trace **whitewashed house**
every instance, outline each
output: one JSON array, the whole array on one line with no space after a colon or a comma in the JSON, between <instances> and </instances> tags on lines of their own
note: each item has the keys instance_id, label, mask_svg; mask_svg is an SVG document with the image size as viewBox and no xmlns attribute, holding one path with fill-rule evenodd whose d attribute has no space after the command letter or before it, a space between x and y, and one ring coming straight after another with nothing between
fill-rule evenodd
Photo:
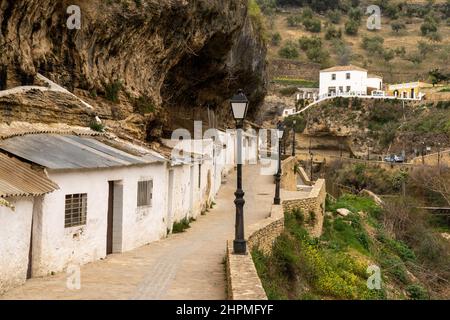
<instances>
[{"instance_id":1,"label":"whitewashed house","mask_svg":"<svg viewBox=\"0 0 450 320\"><path fill-rule=\"evenodd\" d=\"M30 247L32 239L32 229L33 213L39 211L42 200L42 196L58 189L58 186L48 178L43 170L34 170L31 165L0 153L0 294L13 287L23 284L26 280L31 277L31 264L29 260Z\"/></svg>"},{"instance_id":2,"label":"whitewashed house","mask_svg":"<svg viewBox=\"0 0 450 320\"><path fill-rule=\"evenodd\" d=\"M319 95L320 97L337 95L341 94L370 95L374 91L383 90L383 81L381 77L373 75L368 75L368 71L366 69L351 65L347 66L337 66L320 71L320 82Z\"/></svg>"},{"instance_id":3,"label":"whitewashed house","mask_svg":"<svg viewBox=\"0 0 450 320\"><path fill-rule=\"evenodd\" d=\"M31 276L40 276L62 271L70 264L80 265L106 257L109 253L117 253L131 250L166 236L168 216L166 192L160 192L167 187L167 161L156 153L146 149L106 139L100 141L91 137L83 137L71 135L36 134L13 137L0 141L0 149L4 152L19 158L45 170L48 176L60 189L34 200L33 209L32 237L28 263ZM22 228L30 230L31 223ZM1 242L4 235L0 233Z\"/></svg>"}]
</instances>

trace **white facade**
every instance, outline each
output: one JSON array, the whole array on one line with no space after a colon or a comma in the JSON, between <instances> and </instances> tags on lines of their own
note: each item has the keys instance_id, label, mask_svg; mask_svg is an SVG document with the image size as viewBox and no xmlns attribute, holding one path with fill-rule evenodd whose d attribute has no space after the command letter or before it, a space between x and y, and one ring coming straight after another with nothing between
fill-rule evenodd
<instances>
[{"instance_id":1,"label":"white facade","mask_svg":"<svg viewBox=\"0 0 450 320\"><path fill-rule=\"evenodd\" d=\"M167 224L167 193L159 191L166 189L167 181L165 163L158 163L149 165L99 170L53 171L49 170L49 178L58 184L60 189L44 197L40 212L35 212L33 231L32 266L33 276L41 276L62 271L70 264L81 265L106 257L107 253L107 241L109 190L109 181L114 182L113 245L113 253L119 253L134 249L166 236ZM67 194L87 194L87 220L85 225L68 228L64 225L65 199ZM138 181L153 180L153 194L151 207L137 207L137 197Z\"/></svg>"},{"instance_id":2,"label":"white facade","mask_svg":"<svg viewBox=\"0 0 450 320\"><path fill-rule=\"evenodd\" d=\"M367 79L367 86L368 90L372 89L373 90L383 91L383 79L380 77L369 76Z\"/></svg>"},{"instance_id":3,"label":"white facade","mask_svg":"<svg viewBox=\"0 0 450 320\"><path fill-rule=\"evenodd\" d=\"M366 94L368 86L367 79L367 71L358 70L328 71L324 70L320 72L320 84L319 95L335 95L339 93L353 92L359 94Z\"/></svg>"},{"instance_id":4,"label":"white facade","mask_svg":"<svg viewBox=\"0 0 450 320\"><path fill-rule=\"evenodd\" d=\"M0 205L0 294L11 288L25 283L27 278L28 260L31 236L31 227L34 197L18 197L16 198L8 198L7 201L14 206L14 209Z\"/></svg>"}]
</instances>

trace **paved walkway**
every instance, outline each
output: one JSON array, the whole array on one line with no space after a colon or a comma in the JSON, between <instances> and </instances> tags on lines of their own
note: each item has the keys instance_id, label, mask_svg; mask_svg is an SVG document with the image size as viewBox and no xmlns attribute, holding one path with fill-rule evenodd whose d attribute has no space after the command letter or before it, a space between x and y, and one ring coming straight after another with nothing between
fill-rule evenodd
<instances>
[{"instance_id":1,"label":"paved walkway","mask_svg":"<svg viewBox=\"0 0 450 320\"><path fill-rule=\"evenodd\" d=\"M235 174L232 173L218 195L215 208L192 224L190 229L185 233L172 235L168 238L127 253L112 255L105 260L92 263L81 267L81 289L74 291L68 290L66 284L68 275L64 273L44 278L31 279L23 286L10 291L0 299L173 299L177 300L190 299L226 299L226 282L223 261L225 254L226 240L233 238L235 216L234 197L236 182ZM273 176L260 175L259 166L245 166L244 171L244 184L246 204L245 211L246 225L252 224L269 216L274 191Z\"/></svg>"}]
</instances>

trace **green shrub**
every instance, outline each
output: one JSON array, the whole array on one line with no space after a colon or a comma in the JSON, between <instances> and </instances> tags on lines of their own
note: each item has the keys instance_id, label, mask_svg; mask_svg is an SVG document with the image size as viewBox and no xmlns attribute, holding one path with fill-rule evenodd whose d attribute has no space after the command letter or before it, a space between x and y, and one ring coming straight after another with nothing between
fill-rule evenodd
<instances>
[{"instance_id":1,"label":"green shrub","mask_svg":"<svg viewBox=\"0 0 450 320\"><path fill-rule=\"evenodd\" d=\"M360 23L354 20L350 20L345 23L345 32L348 36L349 35L353 36L358 34L359 24Z\"/></svg>"},{"instance_id":2,"label":"green shrub","mask_svg":"<svg viewBox=\"0 0 450 320\"><path fill-rule=\"evenodd\" d=\"M279 90L280 94L284 96L291 96L297 92L298 91L297 87L293 86L288 87L284 88L283 88Z\"/></svg>"},{"instance_id":3,"label":"green shrub","mask_svg":"<svg viewBox=\"0 0 450 320\"><path fill-rule=\"evenodd\" d=\"M278 46L281 42L282 38L279 32L277 32L273 34L271 40L271 44L274 46Z\"/></svg>"},{"instance_id":4,"label":"green shrub","mask_svg":"<svg viewBox=\"0 0 450 320\"><path fill-rule=\"evenodd\" d=\"M299 57L299 53L298 50L293 42L288 41L278 52L279 56L283 58L290 59L295 59Z\"/></svg>"},{"instance_id":5,"label":"green shrub","mask_svg":"<svg viewBox=\"0 0 450 320\"><path fill-rule=\"evenodd\" d=\"M99 123L95 121L93 121L90 125L90 129L97 132L104 132L105 128L105 126L101 123Z\"/></svg>"},{"instance_id":6,"label":"green shrub","mask_svg":"<svg viewBox=\"0 0 450 320\"><path fill-rule=\"evenodd\" d=\"M300 25L301 21L302 20L300 16L296 15L291 15L286 19L288 27L298 27Z\"/></svg>"},{"instance_id":7,"label":"green shrub","mask_svg":"<svg viewBox=\"0 0 450 320\"><path fill-rule=\"evenodd\" d=\"M325 50L320 48L315 47L317 48L312 48L307 50L306 53L307 56L310 61L322 64L325 64L328 60L330 56L328 52L328 51Z\"/></svg>"},{"instance_id":8,"label":"green shrub","mask_svg":"<svg viewBox=\"0 0 450 320\"><path fill-rule=\"evenodd\" d=\"M327 18L330 19L328 20L334 24L339 24L341 20L341 12L338 10L328 10L327 13Z\"/></svg>"},{"instance_id":9,"label":"green shrub","mask_svg":"<svg viewBox=\"0 0 450 320\"><path fill-rule=\"evenodd\" d=\"M350 20L352 20L358 23L358 25L361 21L363 13L361 9L357 7L353 8L352 7L348 13Z\"/></svg>"},{"instance_id":10,"label":"green shrub","mask_svg":"<svg viewBox=\"0 0 450 320\"><path fill-rule=\"evenodd\" d=\"M326 40L339 39L342 37L342 33L341 29L338 29L332 26L331 26L327 28L325 34L325 38Z\"/></svg>"},{"instance_id":11,"label":"green shrub","mask_svg":"<svg viewBox=\"0 0 450 320\"><path fill-rule=\"evenodd\" d=\"M405 30L406 29L406 25L404 23L398 22L392 22L391 25L391 29L398 34L401 30Z\"/></svg>"},{"instance_id":12,"label":"green shrub","mask_svg":"<svg viewBox=\"0 0 450 320\"><path fill-rule=\"evenodd\" d=\"M185 232L185 230L190 228L190 224L192 221L196 221L192 218L188 219L189 218L184 218L178 222L175 222L173 225L172 232L175 233L180 233Z\"/></svg>"},{"instance_id":13,"label":"green shrub","mask_svg":"<svg viewBox=\"0 0 450 320\"><path fill-rule=\"evenodd\" d=\"M135 111L141 114L145 114L154 113L155 111L155 107L152 100L146 96L142 96L134 100L134 107Z\"/></svg>"},{"instance_id":14,"label":"green shrub","mask_svg":"<svg viewBox=\"0 0 450 320\"><path fill-rule=\"evenodd\" d=\"M118 102L118 98L119 94L123 87L123 85L121 81L119 80L115 80L115 81L105 85L105 98L110 101L114 102Z\"/></svg>"},{"instance_id":15,"label":"green shrub","mask_svg":"<svg viewBox=\"0 0 450 320\"><path fill-rule=\"evenodd\" d=\"M383 54L384 50L383 47L384 39L380 36L376 36L370 37L364 36L361 44L362 48L371 53L374 53Z\"/></svg>"},{"instance_id":16,"label":"green shrub","mask_svg":"<svg viewBox=\"0 0 450 320\"><path fill-rule=\"evenodd\" d=\"M321 32L321 22L319 19L315 18L310 18L312 19L304 19L302 23L303 23L303 25L307 31L317 33Z\"/></svg>"},{"instance_id":17,"label":"green shrub","mask_svg":"<svg viewBox=\"0 0 450 320\"><path fill-rule=\"evenodd\" d=\"M417 284L414 284L407 286L405 289L409 297L414 300L429 300L429 296L427 291L421 286Z\"/></svg>"},{"instance_id":18,"label":"green shrub","mask_svg":"<svg viewBox=\"0 0 450 320\"><path fill-rule=\"evenodd\" d=\"M299 44L300 48L304 51L315 48L322 48L322 41L320 37L314 36L311 37L303 36L299 39Z\"/></svg>"}]
</instances>

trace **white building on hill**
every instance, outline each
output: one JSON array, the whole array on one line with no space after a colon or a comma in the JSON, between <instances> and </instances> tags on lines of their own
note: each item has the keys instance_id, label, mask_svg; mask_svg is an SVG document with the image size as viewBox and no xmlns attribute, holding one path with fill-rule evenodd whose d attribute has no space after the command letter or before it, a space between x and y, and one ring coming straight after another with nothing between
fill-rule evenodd
<instances>
[{"instance_id":1,"label":"white building on hill","mask_svg":"<svg viewBox=\"0 0 450 320\"><path fill-rule=\"evenodd\" d=\"M383 89L383 80L381 77L373 75L369 75L367 70L353 65L346 66L338 66L326 69L320 71L320 86L319 93L320 97L336 95L347 93L357 95L370 95L374 91L379 91Z\"/></svg>"}]
</instances>

